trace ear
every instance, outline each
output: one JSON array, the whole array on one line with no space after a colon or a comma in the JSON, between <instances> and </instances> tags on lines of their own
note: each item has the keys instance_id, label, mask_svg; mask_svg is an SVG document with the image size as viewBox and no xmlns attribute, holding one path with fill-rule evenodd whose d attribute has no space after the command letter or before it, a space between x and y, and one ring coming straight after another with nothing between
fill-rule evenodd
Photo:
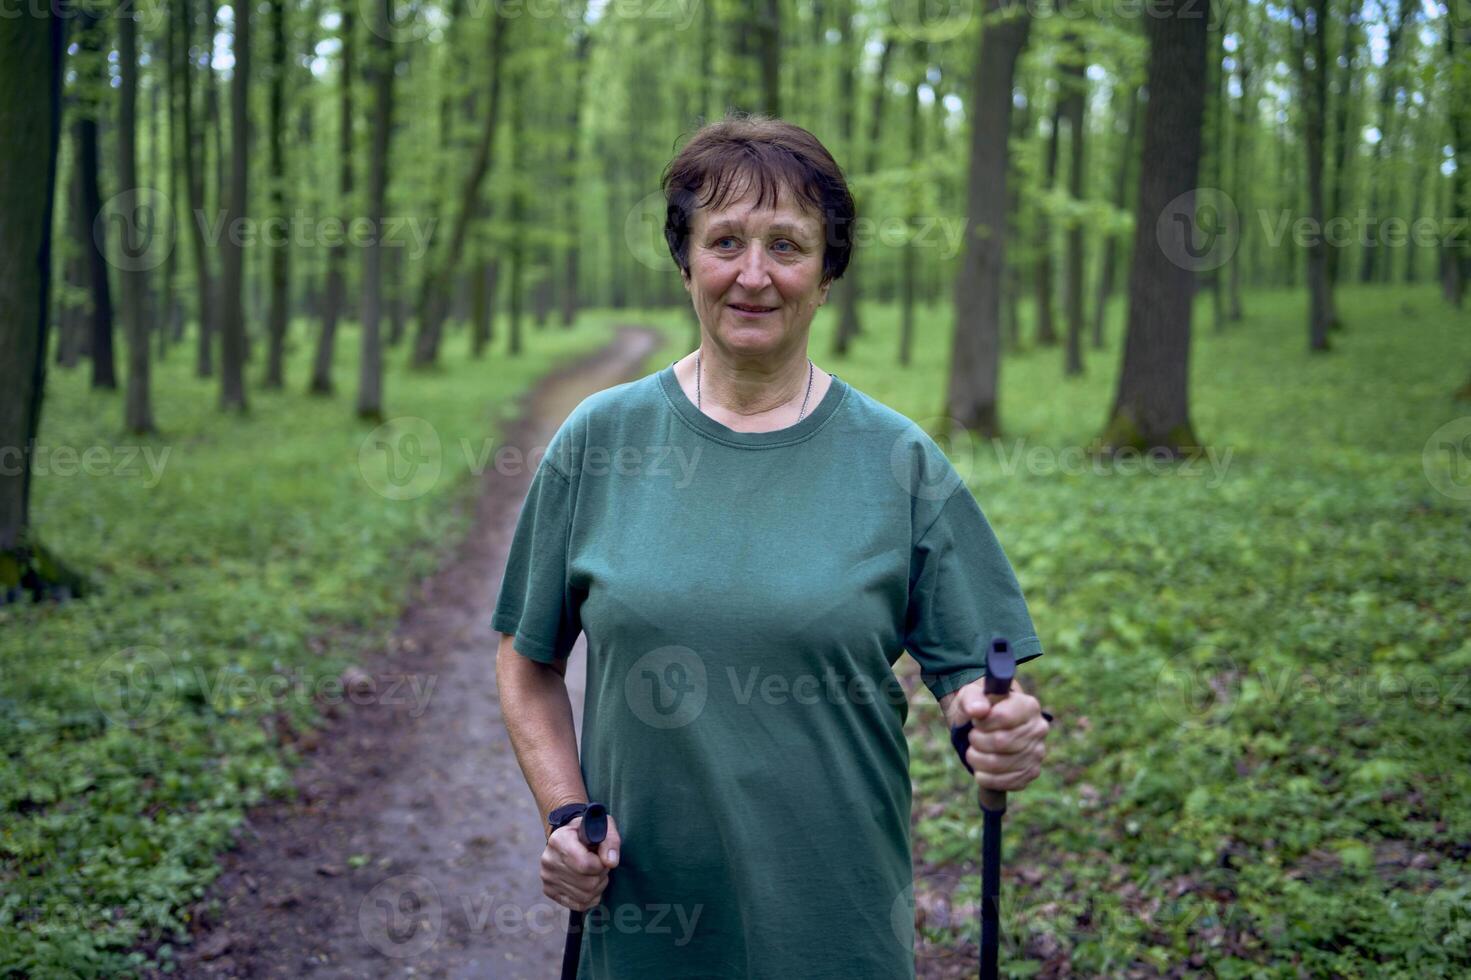
<instances>
[{"instance_id":1,"label":"ear","mask_svg":"<svg viewBox=\"0 0 1471 980\"><path fill-rule=\"evenodd\" d=\"M828 300L830 289L833 281L829 279L824 281L820 287L820 295L819 306L825 305Z\"/></svg>"}]
</instances>

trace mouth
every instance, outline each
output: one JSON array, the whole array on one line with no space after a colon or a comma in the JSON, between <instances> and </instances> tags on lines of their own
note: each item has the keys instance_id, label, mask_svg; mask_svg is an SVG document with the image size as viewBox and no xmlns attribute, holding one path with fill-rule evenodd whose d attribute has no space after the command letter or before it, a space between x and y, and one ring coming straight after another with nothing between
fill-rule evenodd
<instances>
[{"instance_id":1,"label":"mouth","mask_svg":"<svg viewBox=\"0 0 1471 980\"><path fill-rule=\"evenodd\" d=\"M759 316L774 312L775 307L771 307L746 304L728 304L730 308L746 316Z\"/></svg>"}]
</instances>

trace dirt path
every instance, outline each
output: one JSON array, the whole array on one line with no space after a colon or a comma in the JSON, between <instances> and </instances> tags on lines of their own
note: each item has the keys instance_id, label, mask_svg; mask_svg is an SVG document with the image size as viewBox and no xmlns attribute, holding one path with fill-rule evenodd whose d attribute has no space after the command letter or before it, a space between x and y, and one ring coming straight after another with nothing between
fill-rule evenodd
<instances>
[{"instance_id":1,"label":"dirt path","mask_svg":"<svg viewBox=\"0 0 1471 980\"><path fill-rule=\"evenodd\" d=\"M508 547L531 474L504 475L486 467L472 530L453 561L428 580L402 617L391 648L368 667L380 696L344 708L297 773L298 801L264 806L249 813L236 848L222 857L223 872L199 907L195 944L182 952L182 975L213 977L412 977L545 980L558 974L567 913L541 894L537 865L543 841L539 818L500 718L493 664L499 635L489 626ZM661 341L656 331L626 326L607 348L548 377L523 399L523 412L505 435L505 443L540 452L570 410L589 393L639 376L644 359ZM579 735L585 667L584 640L579 639L567 674ZM222 904L222 913L210 919L204 911L212 899Z\"/></svg>"}]
</instances>

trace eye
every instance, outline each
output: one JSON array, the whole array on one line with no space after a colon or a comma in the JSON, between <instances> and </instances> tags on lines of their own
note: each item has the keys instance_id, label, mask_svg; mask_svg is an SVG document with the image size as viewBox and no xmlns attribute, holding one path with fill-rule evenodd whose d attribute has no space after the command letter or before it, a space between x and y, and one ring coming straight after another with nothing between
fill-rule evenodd
<instances>
[{"instance_id":1,"label":"eye","mask_svg":"<svg viewBox=\"0 0 1471 980\"><path fill-rule=\"evenodd\" d=\"M781 246L783 245L787 246L789 251L797 251L797 246L789 240L782 239L775 243L773 247Z\"/></svg>"},{"instance_id":2,"label":"eye","mask_svg":"<svg viewBox=\"0 0 1471 980\"><path fill-rule=\"evenodd\" d=\"M729 236L725 236L718 239L713 243L716 248L723 248L723 243L730 242L735 242L734 238Z\"/></svg>"}]
</instances>

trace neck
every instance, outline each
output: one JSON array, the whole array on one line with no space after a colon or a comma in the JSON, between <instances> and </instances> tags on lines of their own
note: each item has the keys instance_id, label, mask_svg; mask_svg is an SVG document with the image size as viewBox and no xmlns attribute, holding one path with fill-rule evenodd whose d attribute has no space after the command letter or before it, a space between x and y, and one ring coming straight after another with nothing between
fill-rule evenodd
<instances>
[{"instance_id":1,"label":"neck","mask_svg":"<svg viewBox=\"0 0 1471 980\"><path fill-rule=\"evenodd\" d=\"M698 351L699 393L704 406L715 405L726 411L743 416L753 416L775 411L795 401L799 402L807 394L810 376L815 387L816 373L804 352L773 366L761 364L728 364L703 345Z\"/></svg>"}]
</instances>

